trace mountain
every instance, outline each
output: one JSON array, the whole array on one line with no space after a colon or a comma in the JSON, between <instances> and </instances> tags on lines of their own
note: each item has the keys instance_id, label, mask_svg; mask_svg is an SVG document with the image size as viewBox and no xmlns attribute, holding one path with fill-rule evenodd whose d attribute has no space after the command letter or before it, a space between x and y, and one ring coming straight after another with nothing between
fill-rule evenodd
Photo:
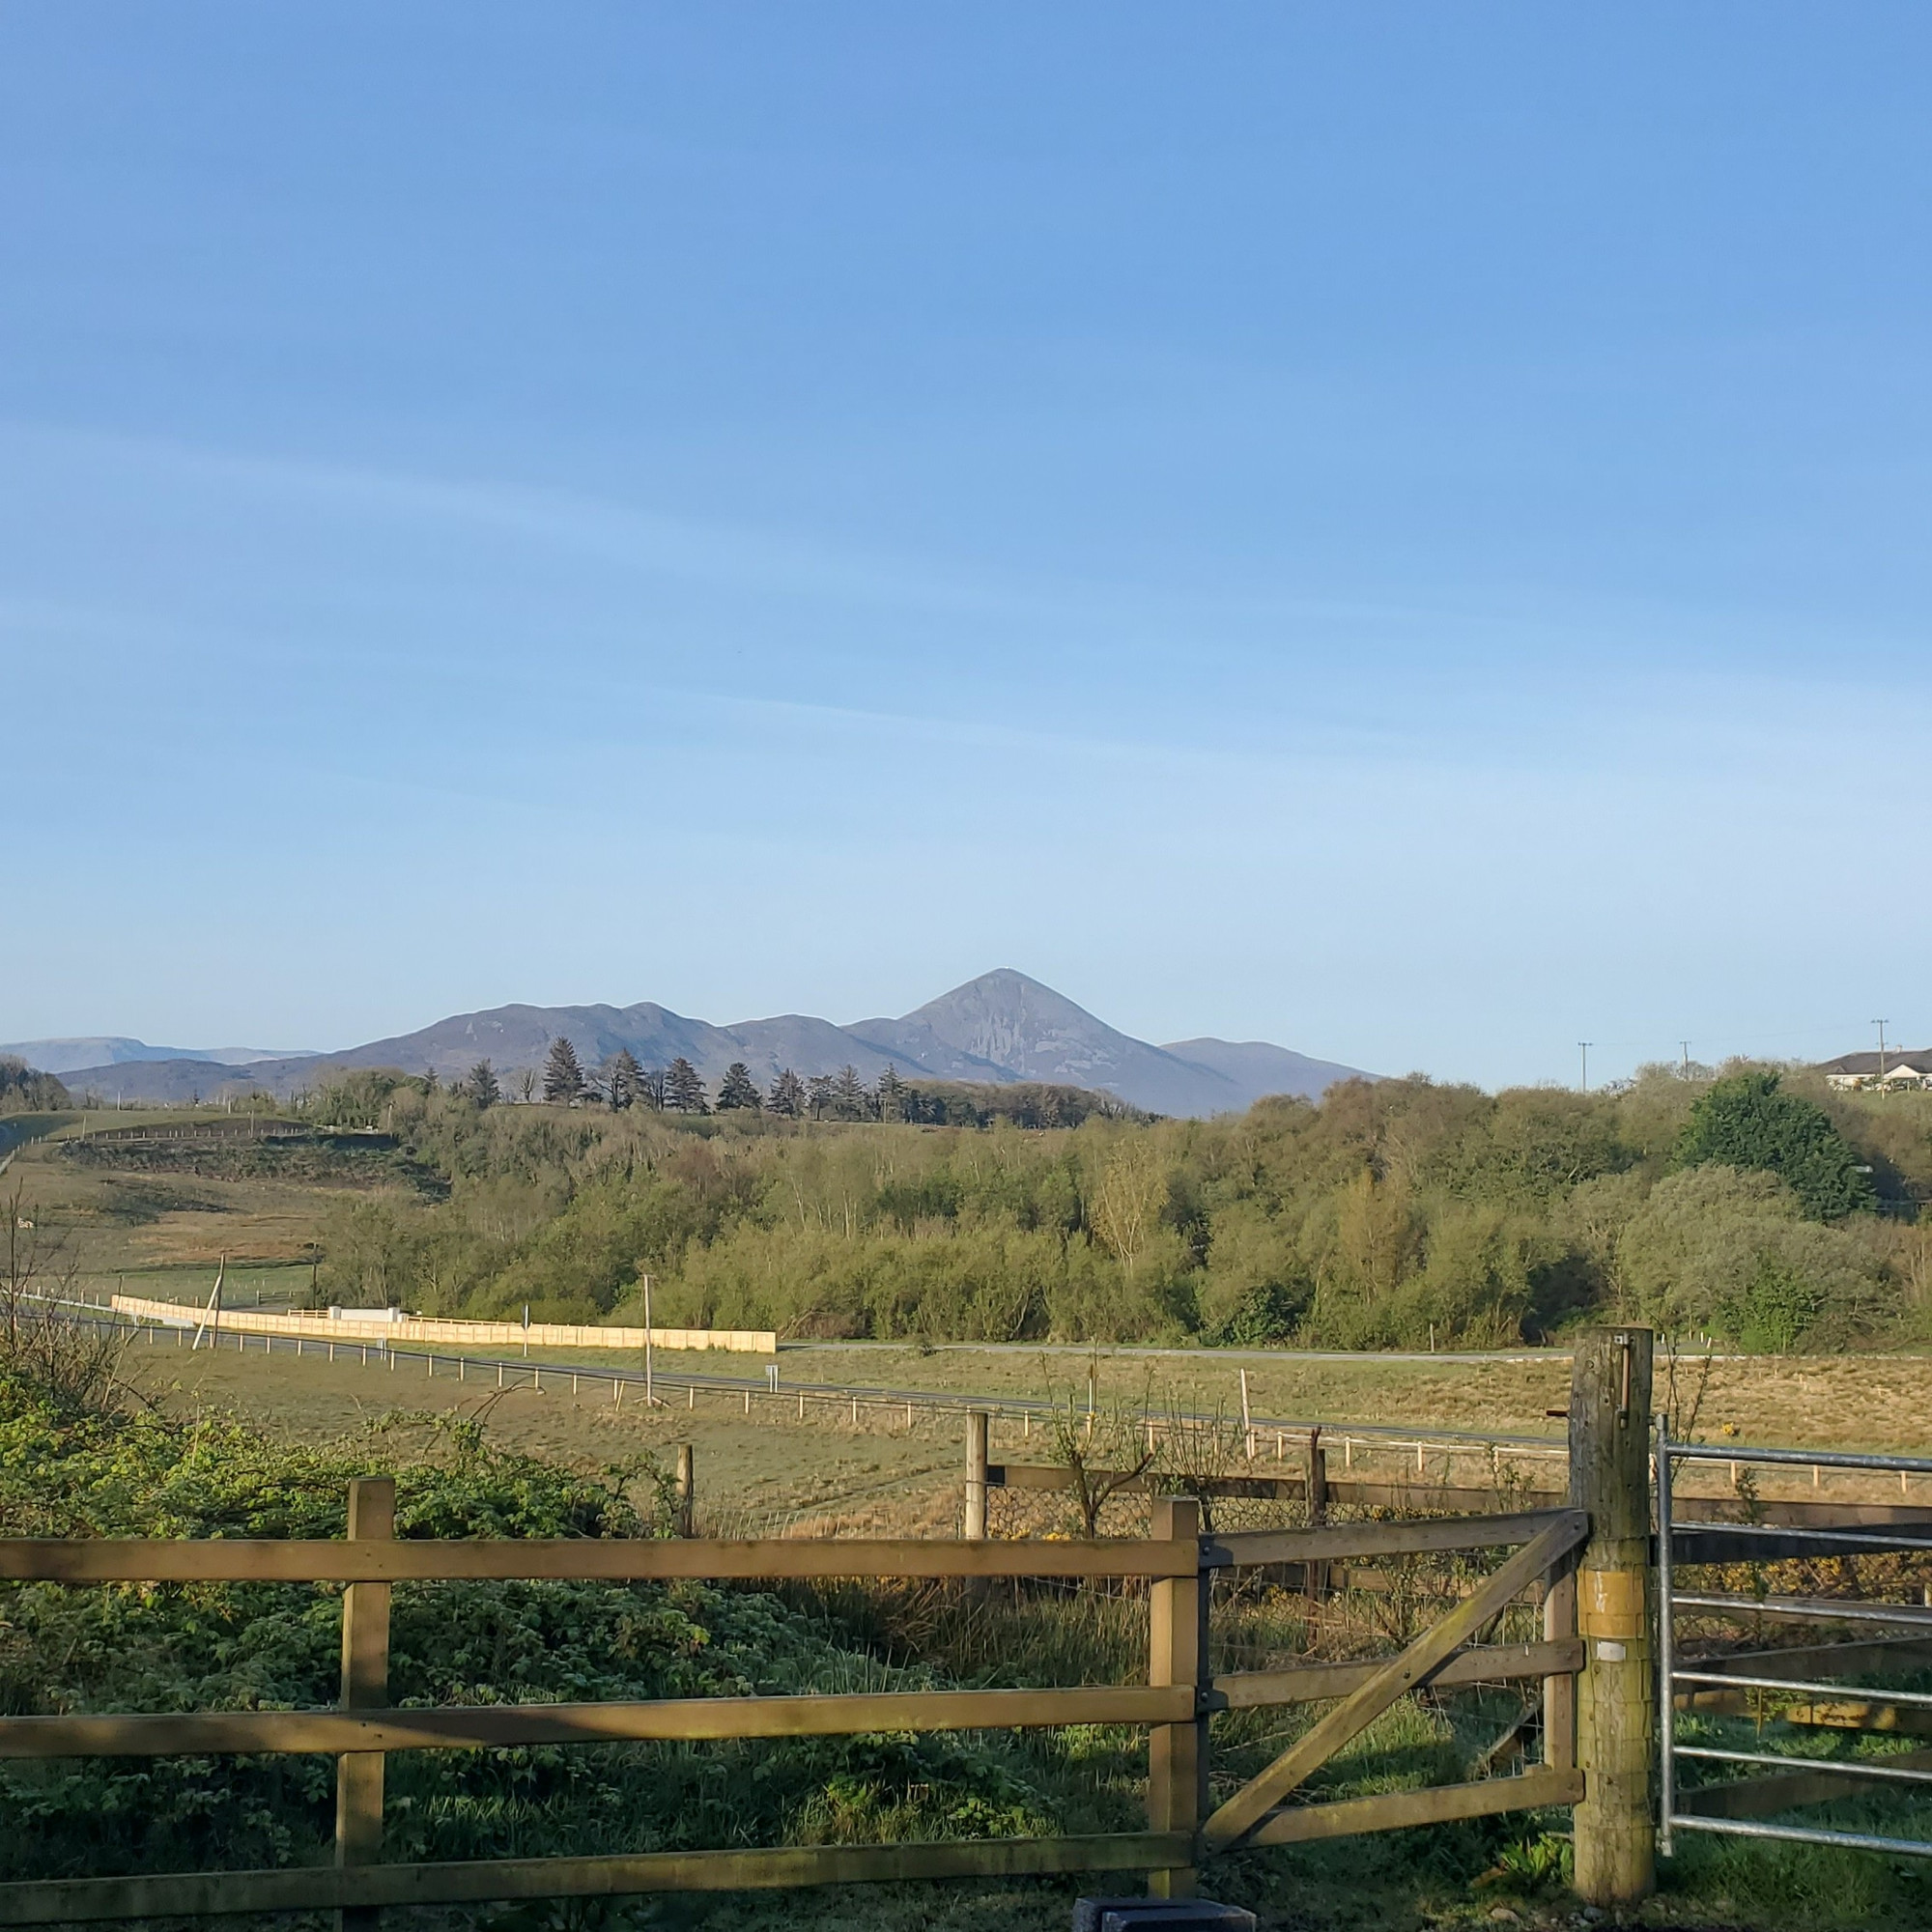
<instances>
[{"instance_id":1,"label":"mountain","mask_svg":"<svg viewBox=\"0 0 1932 1932\"><path fill-rule=\"evenodd\" d=\"M1205 1115L1245 1108L1254 1096L1222 1073L1120 1033L1052 989L1011 969L1001 969L967 982L898 1020L866 1021L848 1029L923 1070L946 1077L1048 1081L1113 1093L1151 1111L1172 1115Z\"/></svg>"},{"instance_id":2,"label":"mountain","mask_svg":"<svg viewBox=\"0 0 1932 1932\"><path fill-rule=\"evenodd\" d=\"M1037 1080L1108 1092L1151 1112L1197 1117L1243 1109L1266 1093L1313 1096L1358 1070L1264 1043L1196 1039L1162 1048L1124 1035L1052 989L1009 968L966 982L902 1017L865 1020L846 1026L796 1013L720 1026L678 1014L653 1003L550 1008L517 1005L446 1018L417 1032L329 1054L259 1060L241 1071L203 1056L61 1069L70 1087L120 1092L128 1099L180 1100L258 1087L282 1094L321 1085L332 1071L386 1066L456 1081L486 1057L503 1077L541 1065L553 1037L566 1037L587 1068L626 1047L647 1067L684 1056L713 1087L733 1061L743 1061L763 1087L785 1065L808 1077L852 1065L869 1082L892 1065L904 1074L997 1084Z\"/></svg>"},{"instance_id":3,"label":"mountain","mask_svg":"<svg viewBox=\"0 0 1932 1932\"><path fill-rule=\"evenodd\" d=\"M0 1044L0 1055L17 1056L40 1070L60 1075L72 1071L92 1071L132 1064L184 1060L239 1067L265 1061L296 1060L309 1056L290 1052L243 1047L199 1049L150 1045L138 1039L123 1037L82 1037Z\"/></svg>"},{"instance_id":4,"label":"mountain","mask_svg":"<svg viewBox=\"0 0 1932 1932\"><path fill-rule=\"evenodd\" d=\"M1358 1069L1308 1056L1263 1041L1231 1042L1210 1037L1167 1043L1162 1050L1179 1060L1211 1070L1256 1099L1266 1094L1293 1094L1316 1098L1337 1081L1363 1076Z\"/></svg>"}]
</instances>

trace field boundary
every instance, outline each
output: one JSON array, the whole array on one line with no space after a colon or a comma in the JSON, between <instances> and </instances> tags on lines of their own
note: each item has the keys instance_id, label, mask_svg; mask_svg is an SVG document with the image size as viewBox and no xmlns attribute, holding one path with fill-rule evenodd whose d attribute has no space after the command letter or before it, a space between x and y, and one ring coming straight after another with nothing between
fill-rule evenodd
<instances>
[{"instance_id":1,"label":"field boundary","mask_svg":"<svg viewBox=\"0 0 1932 1932\"><path fill-rule=\"evenodd\" d=\"M123 1581L275 1581L342 1584L342 1695L336 1710L0 1716L0 1758L296 1752L337 1756L337 1858L332 1867L127 1875L0 1883L0 1926L124 1918L852 1883L1094 1872L1145 1872L1156 1895L1189 1894L1204 1851L1237 1834L1204 1830L1210 1711L1333 1692L1304 1679L1214 1677L1206 1637L1213 1575L1275 1556L1271 1543L1205 1534L1194 1499L1163 1500L1149 1537L1094 1540L810 1539L730 1543L699 1539L397 1539L392 1478L353 1480L345 1540L12 1539L0 1542L0 1577L79 1586ZM1102 1578L1146 1589L1150 1607L1146 1681L1137 1684L397 1709L389 1703L389 1620L393 1582L481 1578ZM1094 1834L428 1862L383 1861L385 1752L398 1750L1048 1727L1095 1724L1140 1727L1149 1734L1147 1829ZM1439 1676L1568 1682L1581 1661L1568 1594L1545 1601L1545 1642L1497 1648L1480 1643L1481 1631L1526 1584L1562 1568L1588 1526L1581 1511L1556 1511L1437 1522L1338 1525L1316 1535L1357 1553L1401 1548L1517 1548L1480 1589L1397 1657L1366 1662L1349 1704L1363 1713ZM1256 1822L1283 1834L1325 1835L1574 1803L1581 1791L1569 1722L1550 1725L1544 1768L1435 1791L1393 1792L1364 1812L1318 1805L1278 1816L1272 1789L1251 1800Z\"/></svg>"},{"instance_id":2,"label":"field boundary","mask_svg":"<svg viewBox=\"0 0 1932 1932\"><path fill-rule=\"evenodd\" d=\"M375 1311L346 1310L328 1314L283 1314L219 1309L211 1314L189 1304L116 1293L108 1299L111 1310L138 1321L175 1327L212 1326L234 1332L370 1345L399 1341L482 1347L508 1344L544 1348L593 1349L638 1351L648 1346L675 1351L777 1354L777 1332L671 1327L633 1327L472 1321L455 1318L388 1317Z\"/></svg>"}]
</instances>

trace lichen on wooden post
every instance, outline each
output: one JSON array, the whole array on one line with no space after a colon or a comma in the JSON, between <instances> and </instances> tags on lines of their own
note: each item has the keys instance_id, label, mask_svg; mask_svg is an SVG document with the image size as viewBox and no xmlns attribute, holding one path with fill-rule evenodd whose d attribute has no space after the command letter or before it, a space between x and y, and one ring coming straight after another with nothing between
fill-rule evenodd
<instances>
[{"instance_id":1,"label":"lichen on wooden post","mask_svg":"<svg viewBox=\"0 0 1932 1932\"><path fill-rule=\"evenodd\" d=\"M1634 1904L1654 1889L1655 1655L1649 1470L1653 1334L1648 1328L1624 1326L1588 1331L1575 1346L1570 1421L1571 1502L1590 1515L1590 1531L1576 1575L1577 1632L1584 1644L1584 1667L1577 1681L1577 1747L1586 1791L1575 1813L1575 1887L1585 1902L1607 1909Z\"/></svg>"}]
</instances>

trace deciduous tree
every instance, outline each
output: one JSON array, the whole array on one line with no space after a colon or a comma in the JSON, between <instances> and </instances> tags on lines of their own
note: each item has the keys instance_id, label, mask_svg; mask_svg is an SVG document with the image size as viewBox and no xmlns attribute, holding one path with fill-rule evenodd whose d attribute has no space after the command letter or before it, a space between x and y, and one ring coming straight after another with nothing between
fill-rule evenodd
<instances>
[{"instance_id":1,"label":"deciduous tree","mask_svg":"<svg viewBox=\"0 0 1932 1932\"><path fill-rule=\"evenodd\" d=\"M620 1048L611 1058L606 1068L605 1087L609 1103L613 1111L624 1111L639 1099L643 1075L639 1064L628 1048Z\"/></svg>"},{"instance_id":2,"label":"deciduous tree","mask_svg":"<svg viewBox=\"0 0 1932 1932\"><path fill-rule=\"evenodd\" d=\"M1110 1157L1088 1211L1094 1232L1120 1263L1129 1280L1155 1231L1167 1192L1167 1176L1156 1150L1145 1134L1122 1139Z\"/></svg>"}]
</instances>

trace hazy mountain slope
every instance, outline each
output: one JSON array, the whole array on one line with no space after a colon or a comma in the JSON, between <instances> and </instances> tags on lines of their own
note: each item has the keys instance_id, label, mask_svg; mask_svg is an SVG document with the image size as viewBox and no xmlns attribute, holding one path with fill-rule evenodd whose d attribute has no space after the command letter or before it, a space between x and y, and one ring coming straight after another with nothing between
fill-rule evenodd
<instances>
[{"instance_id":1,"label":"hazy mountain slope","mask_svg":"<svg viewBox=\"0 0 1932 1932\"><path fill-rule=\"evenodd\" d=\"M17 1056L39 1070L65 1076L69 1071L89 1070L133 1063L189 1060L237 1066L260 1062L306 1057L289 1053L243 1047L227 1047L205 1049L152 1045L128 1037L81 1037L0 1044L0 1055Z\"/></svg>"},{"instance_id":2,"label":"hazy mountain slope","mask_svg":"<svg viewBox=\"0 0 1932 1932\"><path fill-rule=\"evenodd\" d=\"M1267 1094L1291 1094L1316 1099L1335 1082L1362 1076L1358 1068L1316 1059L1263 1041L1234 1042L1208 1037L1167 1043L1162 1050L1179 1059L1204 1067L1227 1079L1243 1094L1242 1107Z\"/></svg>"},{"instance_id":3,"label":"hazy mountain slope","mask_svg":"<svg viewBox=\"0 0 1932 1932\"><path fill-rule=\"evenodd\" d=\"M249 1069L267 1081L297 1077L312 1085L330 1068L393 1067L417 1074L434 1071L444 1082L461 1079L478 1061L489 1058L501 1075L543 1065L554 1037L567 1037L587 1072L623 1047L646 1065L663 1065L681 1055L702 1068L718 1059L720 1072L736 1055L724 1031L647 1002L620 1009L607 1005L547 1008L519 1004L448 1018L412 1034L382 1039L293 1066Z\"/></svg>"},{"instance_id":4,"label":"hazy mountain slope","mask_svg":"<svg viewBox=\"0 0 1932 1932\"><path fill-rule=\"evenodd\" d=\"M241 1067L198 1058L122 1062L67 1071L60 1076L76 1102L91 1091L108 1107L117 1103L179 1105L195 1101L212 1102L269 1084L254 1078L254 1067ZM282 1094L300 1081L277 1082L271 1091ZM283 1062L275 1065L306 1065L310 1063Z\"/></svg>"},{"instance_id":5,"label":"hazy mountain slope","mask_svg":"<svg viewBox=\"0 0 1932 1932\"><path fill-rule=\"evenodd\" d=\"M776 1018L736 1023L723 1030L732 1042L729 1058L742 1060L761 1085L766 1087L781 1068L789 1067L806 1077L818 1073L836 1073L849 1063L869 1083L891 1064L908 1071L907 1060L858 1037L855 1030L840 1028L826 1020L803 1015L782 1015ZM721 1064L714 1073L699 1065L713 1081L724 1068Z\"/></svg>"},{"instance_id":6,"label":"hazy mountain slope","mask_svg":"<svg viewBox=\"0 0 1932 1932\"><path fill-rule=\"evenodd\" d=\"M1009 968L971 980L902 1017L867 1020L844 1027L796 1013L717 1027L647 1002L620 1009L606 1005L548 1008L517 1004L447 1018L423 1029L335 1053L262 1061L240 1069L198 1057L59 1068L69 1084L134 1099L213 1098L254 1084L280 1094L316 1087L333 1070L386 1066L454 1082L487 1057L508 1086L522 1069L540 1067L554 1037L568 1037L587 1072L625 1047L647 1068L686 1057L713 1088L732 1062L743 1060L762 1087L784 1065L808 1077L852 1065L868 1083L893 1064L907 1075L978 1082L1045 1081L1105 1091L1156 1113L1189 1117L1243 1109L1262 1093L1316 1093L1354 1070L1259 1042L1191 1041L1167 1049L1125 1036L1042 983Z\"/></svg>"}]
</instances>

